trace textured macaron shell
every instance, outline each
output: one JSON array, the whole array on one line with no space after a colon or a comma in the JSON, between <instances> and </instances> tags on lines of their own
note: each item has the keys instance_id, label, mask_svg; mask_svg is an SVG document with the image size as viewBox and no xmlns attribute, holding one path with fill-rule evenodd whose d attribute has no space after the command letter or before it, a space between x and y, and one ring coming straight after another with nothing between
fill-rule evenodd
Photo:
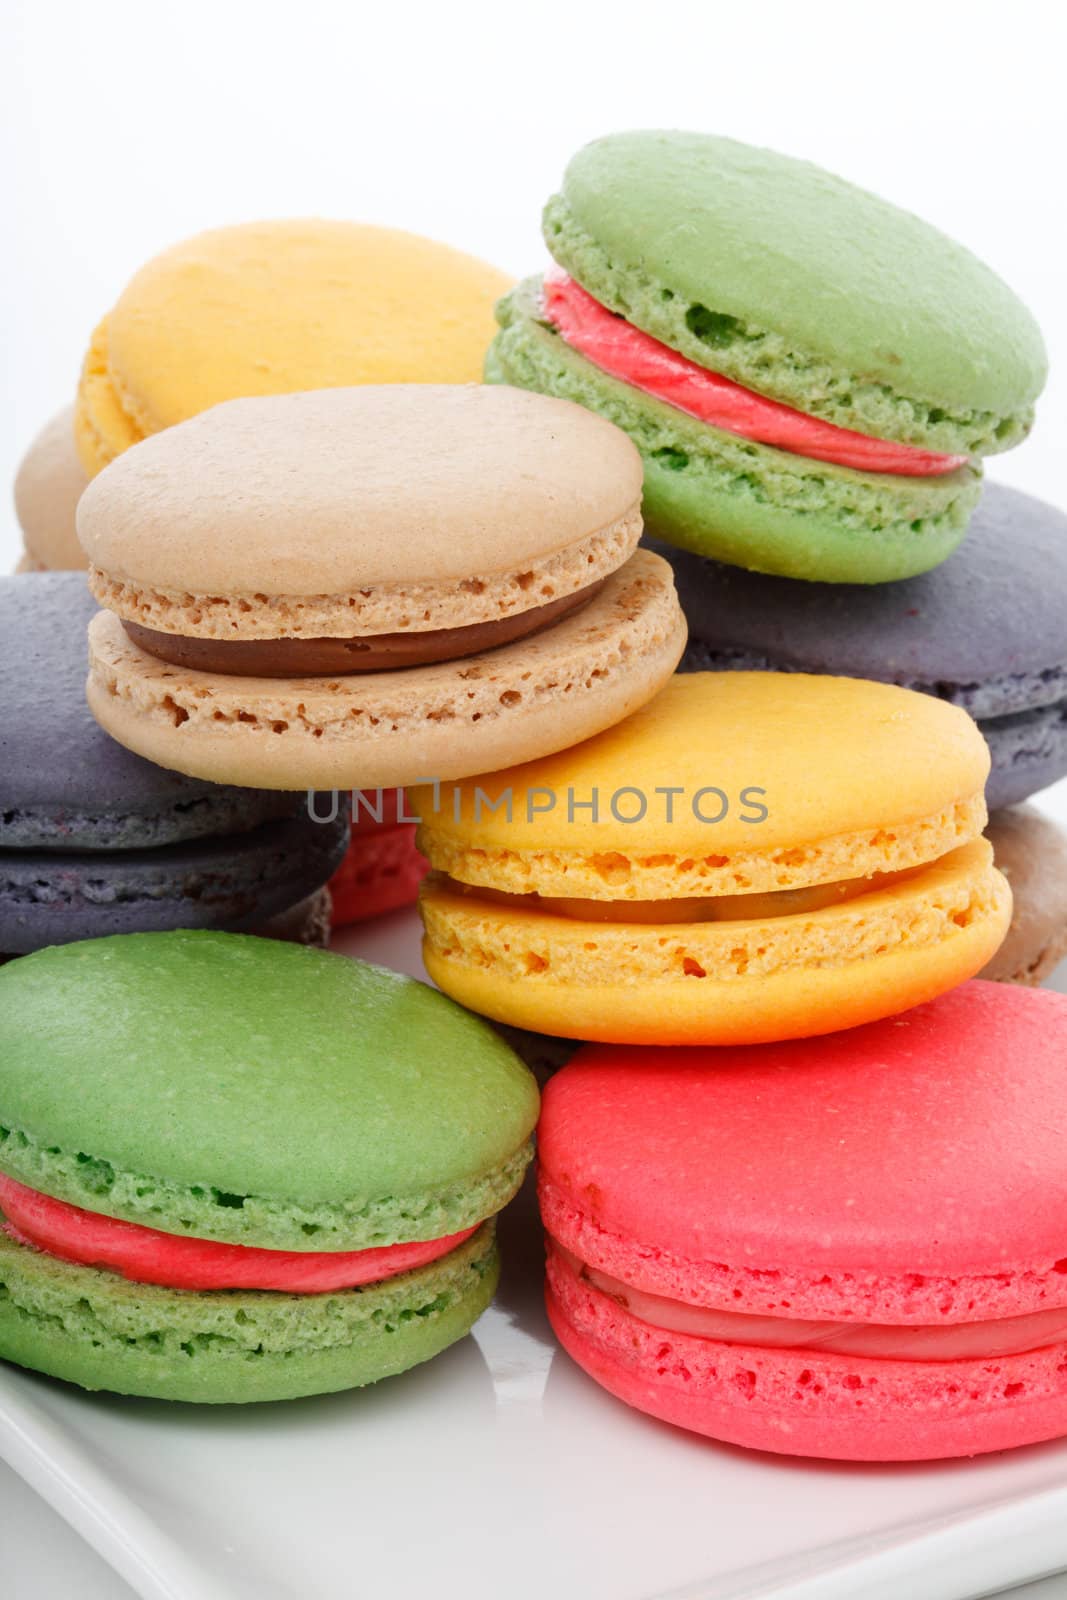
<instances>
[{"instance_id":1,"label":"textured macaron shell","mask_svg":"<svg viewBox=\"0 0 1067 1600\"><path fill-rule=\"evenodd\" d=\"M664 545L657 548L672 563L691 634L685 663L692 669L732 667L829 673L889 681L940 695L983 720L1067 700L1067 640L1063 621L1067 595L1067 514L1007 486L987 484L962 546L934 571L891 585L803 584L741 570Z\"/></svg>"},{"instance_id":2,"label":"textured macaron shell","mask_svg":"<svg viewBox=\"0 0 1067 1600\"><path fill-rule=\"evenodd\" d=\"M645 471L643 510L648 530L681 546L746 567L812 581L879 583L904 578L935 566L958 545L980 492L980 476L972 465L939 477L915 478L859 472L763 445L711 426L600 370L566 344L544 319L536 280L522 284L497 305L501 331L486 357L486 378L567 398L585 406L624 429L640 449Z\"/></svg>"},{"instance_id":3,"label":"textured macaron shell","mask_svg":"<svg viewBox=\"0 0 1067 1600\"><path fill-rule=\"evenodd\" d=\"M989 1320L1067 1304L1067 1170L1063 1164L1062 1058L1067 1039L1067 999L1053 993L975 982L899 1017L821 1039L737 1050L672 1052L589 1047L549 1083L538 1136L545 1225L575 1256L638 1287L684 1300L759 1314L923 1324Z\"/></svg>"},{"instance_id":4,"label":"textured macaron shell","mask_svg":"<svg viewBox=\"0 0 1067 1600\"><path fill-rule=\"evenodd\" d=\"M350 385L410 382L461 383L477 380L483 351L492 331L492 303L509 282L497 269L437 242L400 231L347 222L307 219L252 223L205 232L170 248L139 270L95 334L83 372L78 405L79 448L92 473L144 435L169 427L227 399Z\"/></svg>"},{"instance_id":5,"label":"textured macaron shell","mask_svg":"<svg viewBox=\"0 0 1067 1600\"><path fill-rule=\"evenodd\" d=\"M558 1257L549 1257L546 1301L550 1322L564 1349L602 1386L624 1402L658 1418L718 1440L775 1453L876 1462L934 1460L1013 1448L1059 1437L1067 1431L1067 1344L1060 1342L1014 1355L944 1361L880 1360L807 1349L771 1349L664 1331L644 1322L577 1277Z\"/></svg>"},{"instance_id":6,"label":"textured macaron shell","mask_svg":"<svg viewBox=\"0 0 1067 1600\"><path fill-rule=\"evenodd\" d=\"M202 1403L234 1403L284 1399L362 1386L407 1369L435 1355L465 1335L492 1298L500 1271L490 1222L454 1251L422 1268L354 1290L312 1296L250 1291L188 1293L128 1282L116 1274L69 1264L19 1245L0 1232L0 1353L4 1358L91 1389Z\"/></svg>"},{"instance_id":7,"label":"textured macaron shell","mask_svg":"<svg viewBox=\"0 0 1067 1600\"><path fill-rule=\"evenodd\" d=\"M1023 984L1040 984L1067 955L1067 832L1031 806L1020 806L993 812L986 833L993 846L997 866L1011 885L1013 900L1012 924L1002 945L982 973L984 979Z\"/></svg>"},{"instance_id":8,"label":"textured macaron shell","mask_svg":"<svg viewBox=\"0 0 1067 1600\"><path fill-rule=\"evenodd\" d=\"M93 483L79 510L79 533L92 563L111 579L182 597L185 616L140 615L174 632L205 632L212 604L194 596L273 597L274 634L353 633L454 626L524 609L591 583L623 563L638 538L642 464L624 434L571 403L502 387L423 385L354 388L232 402L146 442ZM548 595L529 570L597 536L573 573L566 558ZM319 616L314 602L330 597L339 616ZM235 626L240 637L255 623L246 606ZM611 530L628 524L620 546ZM430 600L432 616L415 614Z\"/></svg>"},{"instance_id":9,"label":"textured macaron shell","mask_svg":"<svg viewBox=\"0 0 1067 1600\"><path fill-rule=\"evenodd\" d=\"M434 807L434 791L426 786L415 788L411 803L423 819L419 842L433 865L465 881L514 891L620 900L782 889L928 861L981 831L988 752L972 720L956 707L893 686L815 675L738 673L676 675L654 700L624 722L566 752L486 776L479 787L494 798L511 790L511 820L504 808L489 812L468 783L459 802ZM646 814L636 822L623 821L610 810L612 796L624 787L645 798ZM703 790L702 815L714 818L723 802L708 786L723 792L729 807L720 821L700 821L692 801ZM768 815L756 822L742 792L753 789ZM624 816L634 816L638 803L630 794L618 802ZM588 802L598 790L598 815L594 822ZM670 804L663 793L668 785L681 792ZM545 791L557 800L546 810Z\"/></svg>"},{"instance_id":10,"label":"textured macaron shell","mask_svg":"<svg viewBox=\"0 0 1067 1600\"><path fill-rule=\"evenodd\" d=\"M417 668L336 678L259 679L217 675L172 667L138 649L115 616L104 613L91 624L88 698L93 715L114 739L159 764L221 783L338 789L410 784L432 775L447 780L468 777L567 746L618 722L652 698L672 675L684 648L686 631L668 566L651 552L638 550L587 605L537 634L479 656Z\"/></svg>"},{"instance_id":11,"label":"textured macaron shell","mask_svg":"<svg viewBox=\"0 0 1067 1600\"><path fill-rule=\"evenodd\" d=\"M968 251L916 217L808 163L718 137L670 131L637 131L600 138L577 153L545 215L545 238L555 258L597 299L662 341L747 386L858 431L951 452L1003 449L1024 434L1046 374L1046 356L1036 323L1007 286Z\"/></svg>"},{"instance_id":12,"label":"textured macaron shell","mask_svg":"<svg viewBox=\"0 0 1067 1600\"><path fill-rule=\"evenodd\" d=\"M975 840L892 884L813 912L734 913L735 920L672 923L667 901L654 922L553 915L427 882L419 896L425 931L423 960L433 981L462 1004L499 1022L568 1038L675 1046L744 1044L825 1033L888 1016L930 999L973 976L995 952L1008 926L1011 897L986 841Z\"/></svg>"},{"instance_id":13,"label":"textured macaron shell","mask_svg":"<svg viewBox=\"0 0 1067 1600\"><path fill-rule=\"evenodd\" d=\"M218 785L189 778L142 760L109 738L91 717L85 701L86 625L97 610L81 574L64 572L0 579L0 850L33 852L140 851L191 840L238 834L265 821L295 815L303 806L303 795ZM231 839L234 872L240 871L240 847ZM128 870L136 878L142 864L131 860Z\"/></svg>"},{"instance_id":14,"label":"textured macaron shell","mask_svg":"<svg viewBox=\"0 0 1067 1600\"><path fill-rule=\"evenodd\" d=\"M39 952L0 970L0 1167L18 1181L69 1203L171 1232L270 1249L358 1249L453 1233L497 1211L518 1187L539 1102L532 1077L491 1029L427 987L379 968L299 946L232 935L188 932L96 940Z\"/></svg>"},{"instance_id":15,"label":"textured macaron shell","mask_svg":"<svg viewBox=\"0 0 1067 1600\"><path fill-rule=\"evenodd\" d=\"M87 562L76 535L75 518L76 506L88 480L75 448L72 409L68 407L51 419L32 442L18 469L14 487L15 511L23 533L28 560L33 568L49 570L84 569Z\"/></svg>"}]
</instances>

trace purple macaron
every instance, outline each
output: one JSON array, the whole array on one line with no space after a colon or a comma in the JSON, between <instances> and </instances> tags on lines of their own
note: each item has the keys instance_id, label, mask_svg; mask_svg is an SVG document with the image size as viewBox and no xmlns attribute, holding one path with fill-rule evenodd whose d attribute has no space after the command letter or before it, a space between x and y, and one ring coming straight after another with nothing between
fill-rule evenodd
<instances>
[{"instance_id":1,"label":"purple macaron","mask_svg":"<svg viewBox=\"0 0 1067 1600\"><path fill-rule=\"evenodd\" d=\"M47 945L116 933L192 928L261 931L317 894L341 860L348 841L345 817L324 825L310 817L304 795L217 786L158 768L115 743L95 724L85 704L86 625L97 609L81 573L59 572L0 578L0 954L23 954Z\"/></svg>"}]
</instances>

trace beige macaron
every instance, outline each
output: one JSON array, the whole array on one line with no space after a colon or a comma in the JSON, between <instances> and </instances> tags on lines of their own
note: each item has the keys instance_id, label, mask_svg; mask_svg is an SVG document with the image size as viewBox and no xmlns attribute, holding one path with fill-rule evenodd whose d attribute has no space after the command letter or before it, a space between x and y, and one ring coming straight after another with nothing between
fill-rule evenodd
<instances>
[{"instance_id":1,"label":"beige macaron","mask_svg":"<svg viewBox=\"0 0 1067 1600\"><path fill-rule=\"evenodd\" d=\"M76 535L75 510L88 479L75 448L72 409L68 407L50 420L32 442L17 472L14 489L16 514L23 533L25 553L17 569L21 571L85 569L87 562Z\"/></svg>"},{"instance_id":2,"label":"beige macaron","mask_svg":"<svg viewBox=\"0 0 1067 1600\"><path fill-rule=\"evenodd\" d=\"M638 546L642 465L630 440L613 425L569 402L504 387L390 385L231 401L134 446L94 479L79 505L78 530L90 563L90 586L105 610L90 626L89 704L101 725L127 747L163 766L215 781L263 787L363 788L469 776L567 747L619 721L651 698L675 669L686 632L668 564Z\"/></svg>"},{"instance_id":3,"label":"beige macaron","mask_svg":"<svg viewBox=\"0 0 1067 1600\"><path fill-rule=\"evenodd\" d=\"M1067 956L1067 832L1033 806L1021 805L992 812L986 832L993 846L995 863L1011 884L1014 911L1007 937L980 975L986 979L1035 986L1041 984Z\"/></svg>"}]
</instances>

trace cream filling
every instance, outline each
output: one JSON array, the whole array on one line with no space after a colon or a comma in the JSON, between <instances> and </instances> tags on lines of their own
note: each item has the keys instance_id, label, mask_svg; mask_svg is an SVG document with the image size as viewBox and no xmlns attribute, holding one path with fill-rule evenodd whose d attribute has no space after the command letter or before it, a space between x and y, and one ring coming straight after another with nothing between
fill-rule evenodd
<instances>
[{"instance_id":1,"label":"cream filling","mask_svg":"<svg viewBox=\"0 0 1067 1600\"><path fill-rule=\"evenodd\" d=\"M873 1359L924 1362L989 1359L1025 1353L1067 1340L1067 1306L1015 1317L958 1324L913 1326L817 1321L756 1315L701 1307L636 1289L584 1263L553 1239L549 1247L583 1280L640 1321L661 1330L724 1343L758 1347L809 1350L820 1353Z\"/></svg>"},{"instance_id":2,"label":"cream filling","mask_svg":"<svg viewBox=\"0 0 1067 1600\"><path fill-rule=\"evenodd\" d=\"M562 916L581 921L649 924L653 925L729 921L746 921L809 914L878 891L913 876L920 868L911 868L790 890L656 900L598 900L586 898L545 896L535 892L523 894L470 885L441 873L437 880L453 892L518 908Z\"/></svg>"}]
</instances>

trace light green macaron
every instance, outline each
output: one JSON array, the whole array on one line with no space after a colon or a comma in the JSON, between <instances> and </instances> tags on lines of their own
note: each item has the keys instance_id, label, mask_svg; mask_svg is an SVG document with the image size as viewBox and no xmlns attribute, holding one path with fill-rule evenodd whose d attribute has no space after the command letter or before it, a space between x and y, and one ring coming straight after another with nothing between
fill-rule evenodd
<instances>
[{"instance_id":1,"label":"light green macaron","mask_svg":"<svg viewBox=\"0 0 1067 1600\"><path fill-rule=\"evenodd\" d=\"M645 457L645 519L655 534L699 553L758 570L823 581L880 582L911 575L940 563L960 541L979 492L978 457L1016 444L1027 433L1046 373L1044 345L1034 320L1010 289L976 257L930 225L811 164L714 136L675 132L633 132L604 137L577 153L544 213L544 237L555 260L600 304L690 361L807 415L876 439L970 459L955 471L924 477L853 470L752 441L708 424L600 369L565 343L544 314L537 279L519 285L497 308L501 329L488 355L487 377L575 399L627 429Z\"/></svg>"},{"instance_id":2,"label":"light green macaron","mask_svg":"<svg viewBox=\"0 0 1067 1600\"><path fill-rule=\"evenodd\" d=\"M498 1271L491 1219L517 1191L530 1156L539 1099L533 1077L492 1029L422 983L336 955L239 935L183 932L108 938L44 950L0 969L0 1174L71 1206L178 1237L271 1251L351 1252L475 1232L429 1264L356 1288L317 1294L159 1287L43 1253L0 1233L0 1357L94 1388L185 1400L232 1401L281 1398L365 1384L424 1360L463 1335L492 1298Z\"/></svg>"}]
</instances>

